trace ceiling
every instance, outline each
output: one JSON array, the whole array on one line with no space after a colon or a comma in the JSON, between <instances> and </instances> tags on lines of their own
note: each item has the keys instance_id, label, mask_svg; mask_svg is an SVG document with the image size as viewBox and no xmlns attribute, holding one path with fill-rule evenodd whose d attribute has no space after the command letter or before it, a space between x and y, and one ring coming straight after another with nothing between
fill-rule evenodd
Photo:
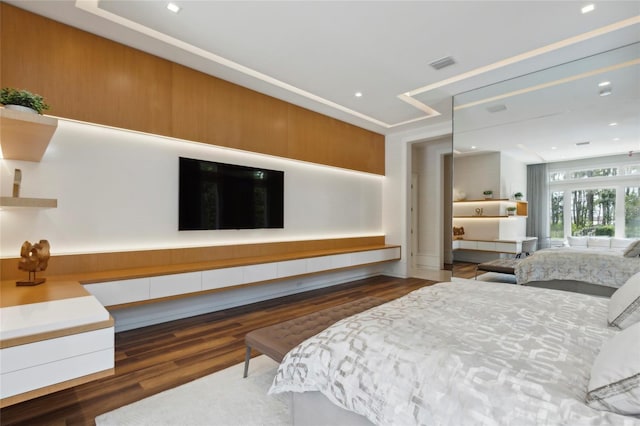
<instances>
[{"instance_id":1,"label":"ceiling","mask_svg":"<svg viewBox=\"0 0 640 426\"><path fill-rule=\"evenodd\" d=\"M453 95L628 44L640 41L640 1L595 1L595 11L584 14L580 11L587 1L233 1L173 0L182 9L176 14L166 9L167 1L71 0L3 0L13 5L278 98L382 134L388 134L451 121ZM449 56L455 60L454 64L439 71L430 67L430 62ZM634 150L640 150L640 134L636 133ZM621 146L616 151L630 151Z\"/></svg>"}]
</instances>

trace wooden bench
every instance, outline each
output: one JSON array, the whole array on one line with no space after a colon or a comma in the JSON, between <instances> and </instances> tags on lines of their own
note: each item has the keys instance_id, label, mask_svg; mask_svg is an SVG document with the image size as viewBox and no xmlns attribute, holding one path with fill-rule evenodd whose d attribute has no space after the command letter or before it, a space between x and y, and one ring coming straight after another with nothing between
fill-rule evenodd
<instances>
[{"instance_id":1,"label":"wooden bench","mask_svg":"<svg viewBox=\"0 0 640 426\"><path fill-rule=\"evenodd\" d=\"M366 297L315 312L293 319L252 331L245 336L246 352L243 377L247 377L252 348L268 356L279 363L289 351L305 340L317 334L340 320L364 311L378 305L382 304L385 300L375 297Z\"/></svg>"},{"instance_id":2,"label":"wooden bench","mask_svg":"<svg viewBox=\"0 0 640 426\"><path fill-rule=\"evenodd\" d=\"M499 273L515 275L515 267L521 259L519 258L513 258L509 259L497 259L489 262L481 263L476 266L475 279L477 279L478 271L494 272Z\"/></svg>"}]
</instances>

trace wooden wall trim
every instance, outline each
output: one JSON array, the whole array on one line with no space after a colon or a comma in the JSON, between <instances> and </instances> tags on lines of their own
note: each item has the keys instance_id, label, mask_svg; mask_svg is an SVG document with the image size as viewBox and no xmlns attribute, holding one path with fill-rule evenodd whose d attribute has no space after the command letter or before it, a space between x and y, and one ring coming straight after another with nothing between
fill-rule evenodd
<instances>
[{"instance_id":1,"label":"wooden wall trim","mask_svg":"<svg viewBox=\"0 0 640 426\"><path fill-rule=\"evenodd\" d=\"M46 276L62 276L92 274L103 272L128 269L164 267L206 262L225 261L231 262L247 258L255 258L269 256L277 257L310 252L328 250L339 250L353 248L377 247L385 244L385 236L363 237L279 242L218 246L117 252L63 255L52 255L47 270L39 275ZM19 257L0 259L0 281L22 279L26 273L17 269ZM15 249L19 253L19 246Z\"/></svg>"},{"instance_id":2,"label":"wooden wall trim","mask_svg":"<svg viewBox=\"0 0 640 426\"><path fill-rule=\"evenodd\" d=\"M52 20L0 2L0 34L2 42L0 57L1 87L24 88L42 95L51 106L48 113L55 116L217 145L377 174L384 175L385 143L384 136L288 103Z\"/></svg>"}]
</instances>

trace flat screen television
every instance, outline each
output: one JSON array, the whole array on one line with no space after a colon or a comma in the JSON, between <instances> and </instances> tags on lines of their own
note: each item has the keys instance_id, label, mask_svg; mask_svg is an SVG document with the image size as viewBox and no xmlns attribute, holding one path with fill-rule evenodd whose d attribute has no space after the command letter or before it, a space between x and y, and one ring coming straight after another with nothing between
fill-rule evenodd
<instances>
[{"instance_id":1,"label":"flat screen television","mask_svg":"<svg viewBox=\"0 0 640 426\"><path fill-rule=\"evenodd\" d=\"M283 228L284 192L284 172L275 170L251 167L179 157L179 230L205 230Z\"/></svg>"}]
</instances>

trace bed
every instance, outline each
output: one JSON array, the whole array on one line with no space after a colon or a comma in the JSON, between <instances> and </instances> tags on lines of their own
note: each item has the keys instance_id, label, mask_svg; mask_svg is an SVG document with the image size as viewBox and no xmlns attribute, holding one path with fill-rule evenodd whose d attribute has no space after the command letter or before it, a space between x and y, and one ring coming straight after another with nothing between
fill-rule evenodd
<instances>
[{"instance_id":1,"label":"bed","mask_svg":"<svg viewBox=\"0 0 640 426\"><path fill-rule=\"evenodd\" d=\"M307 407L293 407L294 419L306 424L323 424L322 414L334 424L425 425L507 425L573 424L596 425L640 425L640 418L594 408L585 402L595 359L604 343L616 338L623 333L607 324L609 299L552 290L496 283L462 280L449 283L440 283L417 290L401 298L343 320L299 345L288 353L278 369L270 393L292 392L321 407L310 414ZM634 338L640 356L640 322ZM640 288L640 273L636 287Z\"/></svg>"},{"instance_id":2,"label":"bed","mask_svg":"<svg viewBox=\"0 0 640 426\"><path fill-rule=\"evenodd\" d=\"M515 267L516 282L520 284L535 283L559 280L578 282L584 282L609 287L618 288L626 282L631 276L640 271L640 256L628 257L623 254L625 250L571 247L564 247L560 248L548 248L537 251L532 255L521 260Z\"/></svg>"}]
</instances>

